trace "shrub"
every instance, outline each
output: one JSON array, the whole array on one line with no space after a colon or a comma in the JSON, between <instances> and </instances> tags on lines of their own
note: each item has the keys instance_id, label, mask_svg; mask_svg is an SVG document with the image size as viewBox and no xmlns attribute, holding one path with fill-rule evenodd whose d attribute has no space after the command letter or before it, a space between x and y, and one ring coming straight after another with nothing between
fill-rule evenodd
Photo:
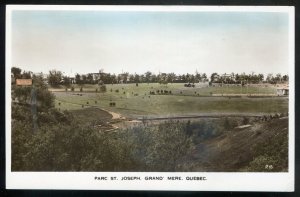
<instances>
[{"instance_id":1,"label":"shrub","mask_svg":"<svg viewBox=\"0 0 300 197\"><path fill-rule=\"evenodd\" d=\"M101 85L100 88L100 92L104 93L105 92L107 91L106 86L107 85ZM112 89L111 90L112 92Z\"/></svg>"},{"instance_id":2,"label":"shrub","mask_svg":"<svg viewBox=\"0 0 300 197\"><path fill-rule=\"evenodd\" d=\"M249 124L250 121L248 117L243 117L243 119L242 124L245 125Z\"/></svg>"}]
</instances>

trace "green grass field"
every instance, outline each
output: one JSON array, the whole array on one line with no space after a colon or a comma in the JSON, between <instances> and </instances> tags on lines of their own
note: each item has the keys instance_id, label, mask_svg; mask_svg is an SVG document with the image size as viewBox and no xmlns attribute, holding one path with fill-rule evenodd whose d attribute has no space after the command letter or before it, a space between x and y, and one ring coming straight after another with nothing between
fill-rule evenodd
<instances>
[{"instance_id":1,"label":"green grass field","mask_svg":"<svg viewBox=\"0 0 300 197\"><path fill-rule=\"evenodd\" d=\"M127 93L132 93L132 92L140 94L148 93L151 91L161 90L165 90L172 91L173 94L191 95L210 96L212 92L212 94L220 94L224 93L233 94L263 94L261 93L268 94L273 94L277 92L274 86L265 85L244 87L238 86L228 86L224 85L223 87L210 87L206 84L195 84L195 88L189 87L184 87L184 83L177 83L169 84L165 85L156 83L144 83L137 86L134 84L122 84L106 85L107 89L107 93L109 93L111 89L113 92L118 89L121 94L124 90ZM99 85L88 84L80 85L74 84L75 92L79 92L82 86L84 92L95 92L97 88L99 90ZM61 86L57 88L48 88L52 91L65 91L65 86ZM67 89L70 91L70 88Z\"/></svg>"},{"instance_id":2,"label":"green grass field","mask_svg":"<svg viewBox=\"0 0 300 197\"><path fill-rule=\"evenodd\" d=\"M95 106L115 112L120 113L124 116L133 118L147 116L163 116L194 115L202 113L251 113L255 114L270 113L284 113L288 112L288 97L270 97L262 98L234 97L230 98L226 97L210 97L211 93L216 94L228 93L233 94L273 94L276 92L275 88L270 86L252 87L242 87L238 86L230 87L204 87L197 84L195 88L190 87L186 87L182 84L173 84L163 85L151 84L140 84L137 86L134 84L123 84L107 85L107 92L103 93L95 92L97 85L83 85L83 92L79 92L79 86L76 86L74 92L69 91L65 92L65 88L53 89L52 90L56 96L56 107L62 110L73 110L85 108L89 106ZM150 95L149 92L152 91L156 92L156 90L164 90L171 91L173 95ZM115 102L117 106L113 107L108 106L110 102Z\"/></svg>"}]
</instances>

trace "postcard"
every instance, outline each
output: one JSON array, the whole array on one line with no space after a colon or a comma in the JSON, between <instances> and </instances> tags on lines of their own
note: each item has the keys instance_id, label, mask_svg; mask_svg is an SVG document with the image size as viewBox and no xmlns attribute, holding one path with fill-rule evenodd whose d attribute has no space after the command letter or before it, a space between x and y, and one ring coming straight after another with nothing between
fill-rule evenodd
<instances>
[{"instance_id":1,"label":"postcard","mask_svg":"<svg viewBox=\"0 0 300 197\"><path fill-rule=\"evenodd\" d=\"M6 183L7 189L143 190L194 191L294 191L295 143L294 111L295 99L294 75L295 63L294 7L284 6L96 6L62 5L7 5L6 10Z\"/></svg>"}]
</instances>

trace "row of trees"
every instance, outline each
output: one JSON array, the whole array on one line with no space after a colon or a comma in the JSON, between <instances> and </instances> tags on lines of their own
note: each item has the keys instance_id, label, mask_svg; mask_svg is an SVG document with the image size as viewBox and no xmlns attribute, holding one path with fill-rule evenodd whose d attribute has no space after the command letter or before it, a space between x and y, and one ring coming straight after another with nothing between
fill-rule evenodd
<instances>
[{"instance_id":1,"label":"row of trees","mask_svg":"<svg viewBox=\"0 0 300 197\"><path fill-rule=\"evenodd\" d=\"M205 73L198 73L192 74L186 73L188 74L177 75L174 73L161 73L157 75L148 71L143 74L133 74L125 73L117 75L108 73L101 76L98 80L94 80L92 74L82 75L76 74L75 79L75 83L80 84L93 84L98 83L100 79L104 84L129 83L190 83L207 82L209 81L213 83L239 84L244 84L249 83L253 84L264 83L268 83L275 84L288 82L289 78L288 75L282 75L279 73L275 75L271 74L265 76L262 74L254 74L256 73L247 74L243 73L239 74L238 73L224 74L212 73L209 79ZM67 85L70 84L70 80L66 77L61 77L63 80L63 84ZM53 81L49 76L49 81ZM52 71L50 77L54 71ZM57 83L60 80L56 80ZM48 82L52 85L53 83Z\"/></svg>"},{"instance_id":2,"label":"row of trees","mask_svg":"<svg viewBox=\"0 0 300 197\"><path fill-rule=\"evenodd\" d=\"M186 74L164 73L155 74L149 71L143 74L131 74L127 72L122 74L98 73L81 74L76 74L74 78L64 76L62 72L55 70L50 70L47 79L48 83L53 86L62 84L63 85L69 85L73 83L80 84L93 84L102 83L106 84L129 83L191 83L206 82L210 81L212 83L239 84L244 84L249 83L253 84L264 83L269 83L273 84L282 83L288 82L289 78L288 75L282 75L279 73L275 75L273 74L269 74L266 76L260 73L257 74L255 73L248 74L244 73L238 73L224 74L212 73L209 78L206 73L200 73L196 72L195 74ZM13 67L11 71L15 79L18 78L31 78L31 73L23 71L23 75L20 68Z\"/></svg>"},{"instance_id":3,"label":"row of trees","mask_svg":"<svg viewBox=\"0 0 300 197\"><path fill-rule=\"evenodd\" d=\"M225 74L221 75L217 73L212 73L210 79L211 82L213 83L217 83L236 84L244 84L249 83L253 84L264 83L269 83L273 84L282 83L288 82L289 78L288 75L283 75L283 76L279 73L274 76L273 74L268 74L266 77L262 74L257 74L253 73L249 74L243 73L239 74L237 73Z\"/></svg>"},{"instance_id":4,"label":"row of trees","mask_svg":"<svg viewBox=\"0 0 300 197\"><path fill-rule=\"evenodd\" d=\"M128 72L116 75L117 74L112 74L108 73L102 74L99 80L106 84L127 83L173 83L180 82L185 83L189 82L193 83L200 82L204 82L208 81L206 74L204 72L203 74L197 73L195 75L191 74L176 75L175 73L161 73L157 75L149 71L148 72L138 75L140 74L129 74ZM98 81L93 79L93 75L92 74L82 75L76 74L75 76L75 80L77 84L93 84L98 83Z\"/></svg>"}]
</instances>

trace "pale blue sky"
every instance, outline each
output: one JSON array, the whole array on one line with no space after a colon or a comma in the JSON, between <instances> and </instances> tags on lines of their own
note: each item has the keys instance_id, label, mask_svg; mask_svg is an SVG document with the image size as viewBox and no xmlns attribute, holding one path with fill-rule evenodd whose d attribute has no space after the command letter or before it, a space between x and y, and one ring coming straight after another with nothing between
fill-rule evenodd
<instances>
[{"instance_id":1,"label":"pale blue sky","mask_svg":"<svg viewBox=\"0 0 300 197\"><path fill-rule=\"evenodd\" d=\"M192 73L196 71L209 73L240 72L288 73L288 13L236 12L161 12L105 11L12 11L12 64L27 70L47 73L49 69L57 69L69 74L95 72L102 68L105 72L120 73L126 71L132 73L143 73L147 71L158 72Z\"/></svg>"}]
</instances>

